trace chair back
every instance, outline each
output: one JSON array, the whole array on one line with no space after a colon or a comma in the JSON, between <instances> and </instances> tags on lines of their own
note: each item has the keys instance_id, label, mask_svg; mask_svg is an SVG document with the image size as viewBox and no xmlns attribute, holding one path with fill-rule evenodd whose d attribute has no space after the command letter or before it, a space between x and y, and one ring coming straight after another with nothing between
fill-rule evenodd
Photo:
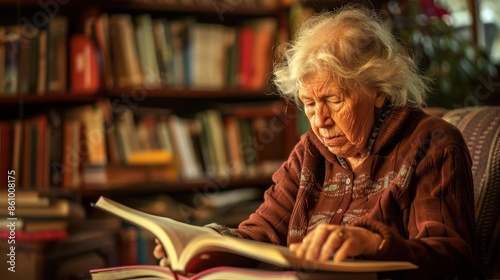
<instances>
[{"instance_id":1,"label":"chair back","mask_svg":"<svg viewBox=\"0 0 500 280\"><path fill-rule=\"evenodd\" d=\"M476 107L469 107L451 110L442 117L457 127L462 133L469 149L473 163L472 168L474 187L475 219L476 223L475 257L479 267L481 278L500 278L500 106L480 106Z\"/></svg>"}]
</instances>

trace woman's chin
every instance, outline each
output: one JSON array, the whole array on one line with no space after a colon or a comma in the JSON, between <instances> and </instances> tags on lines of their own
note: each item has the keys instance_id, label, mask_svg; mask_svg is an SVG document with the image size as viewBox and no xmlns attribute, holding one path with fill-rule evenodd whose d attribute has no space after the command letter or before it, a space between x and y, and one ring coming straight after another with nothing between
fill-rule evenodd
<instances>
[{"instance_id":1,"label":"woman's chin","mask_svg":"<svg viewBox=\"0 0 500 280\"><path fill-rule=\"evenodd\" d=\"M358 154L359 154L358 152L351 150L345 148L347 147L330 146L326 146L330 152L340 157L345 158L349 158L354 157Z\"/></svg>"}]
</instances>

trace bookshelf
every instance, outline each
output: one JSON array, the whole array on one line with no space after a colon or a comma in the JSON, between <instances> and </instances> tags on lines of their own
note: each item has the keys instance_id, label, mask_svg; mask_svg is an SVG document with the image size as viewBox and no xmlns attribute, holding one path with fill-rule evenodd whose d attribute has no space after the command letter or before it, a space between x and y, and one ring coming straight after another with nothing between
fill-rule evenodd
<instances>
[{"instance_id":1,"label":"bookshelf","mask_svg":"<svg viewBox=\"0 0 500 280\"><path fill-rule=\"evenodd\" d=\"M214 52L203 52L210 44L205 44L204 31L223 40L228 32L239 37L240 29L260 30L255 24L261 19L266 19L272 26L268 34L266 49L270 49L280 38L286 37L286 25L287 11L272 1L243 1L239 4L207 1L167 1L163 3L156 1L115 0L102 2L98 1L59 1L43 3L29 0L15 1L0 1L4 17L1 22L0 36L7 40L15 25L19 28L14 46L23 47L27 41L36 48L30 50L38 60L29 60L34 66L22 61L21 53L17 54L14 68L8 70L6 42L3 47L2 89L0 93L0 105L3 109L0 118L5 126L20 118L25 124L33 117L45 114L48 109L60 113L62 122L66 117L64 112L83 106L95 106L102 101L123 106L149 108L164 108L169 110L169 114L178 115L188 119L193 118L197 110L207 110L219 104L226 106L232 103L260 102L262 104L279 100L278 96L273 94L266 81L272 57L268 55L264 60L265 66L261 66L260 82L244 85L237 82L244 79L244 74L237 68L223 69L221 74L211 76L203 82L194 82L195 77L184 76L214 72L212 63L208 68L198 60L213 56ZM146 72L149 66L143 64L147 56L141 56L147 49L139 50L140 38L147 40L152 37L140 37L141 33L149 33L153 23L158 28L168 28L175 23L184 25L185 35L195 43L182 46L193 52L202 52L198 54L199 59L188 57L183 53L174 53L175 57L183 55L181 84L175 84L179 77L170 82L160 81L163 69L156 69L154 82L148 84ZM88 37L97 54L99 68L84 71L98 71L98 88L89 89L84 93L75 92L73 87L74 81L71 72L76 62L72 60L72 40L76 35ZM120 61L128 56L118 56L120 45L126 45L121 51L128 52L127 42L112 43L118 38L112 36L124 30L116 27L116 23L124 23L133 29L124 31L134 38L125 37L134 41L134 59L131 63L137 64L132 75L119 77L118 71L131 64L106 64L113 59ZM46 83L42 86L20 89L25 74L21 69L34 67L39 70L34 83ZM282 159L286 158L288 152L292 147L296 136L294 124L290 121L287 126L284 146ZM16 71L17 89L7 91L8 76L6 71ZM40 41L40 33L47 31L48 37L61 32L54 42L49 37L44 51ZM66 73L58 82L64 86L50 88L51 73L57 79L61 73ZM229 48L239 48L236 41L231 46L216 44L217 48L225 48L220 58L229 55ZM150 41L149 47L153 46L157 62L161 63L159 44ZM60 45L57 53L63 52L64 62L51 55L51 50ZM226 61L223 67L239 67L243 62L236 56L237 61L232 66ZM38 188L37 184L19 182L22 187ZM82 184L68 187L78 193L83 188ZM99 32L103 24L108 35L101 38ZM141 100L131 105L129 101L139 95ZM112 112L105 121L115 121L116 117ZM185 179L170 183L182 186ZM198 180L211 177L203 172ZM109 77L114 80L115 84L106 84ZM48 182L48 188L61 188ZM36 29L27 35L27 27ZM87 64L95 57L85 57ZM209 82L215 79L220 80L216 85ZM6 137L14 137L13 127L10 133ZM147 20L146 30L140 23ZM106 45L100 45L99 39L106 41ZM21 158L18 168L25 163ZM28 153L22 150L17 156ZM247 41L246 45L252 42L256 46L256 41ZM63 65L51 69L54 64ZM231 74L241 77L225 77ZM255 182L255 178L249 178L249 182ZM109 150L105 156L109 159ZM190 31L199 28L198 32Z\"/></svg>"},{"instance_id":2,"label":"bookshelf","mask_svg":"<svg viewBox=\"0 0 500 280\"><path fill-rule=\"evenodd\" d=\"M17 170L16 191L35 191L43 197L63 198L80 205L76 212L84 210L88 218L101 218L88 207L100 195L122 199L166 195L175 199L182 199L195 213L191 196L256 188L262 191L271 185L271 174L287 157L298 137L296 129L296 110L280 99L268 82L274 46L288 37L288 8L277 5L277 1L152 1L147 0L65 1L8 0L0 2L0 150L0 190L7 190L5 174L9 169ZM145 261L150 263L151 237L135 229L114 227L100 239L115 239L115 254L124 258L102 260L103 265L121 264ZM54 240L26 251L40 257L55 246L61 248L65 242ZM68 229L70 238L78 238L80 227L76 233L72 226L88 222L68 216L73 222ZM109 223L94 228L109 229Z\"/></svg>"}]
</instances>

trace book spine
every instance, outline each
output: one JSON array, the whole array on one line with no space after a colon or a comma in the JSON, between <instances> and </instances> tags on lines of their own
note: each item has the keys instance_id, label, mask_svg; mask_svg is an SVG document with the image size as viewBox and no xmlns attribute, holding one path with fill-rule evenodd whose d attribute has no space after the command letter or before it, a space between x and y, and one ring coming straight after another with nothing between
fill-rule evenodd
<instances>
[{"instance_id":1,"label":"book spine","mask_svg":"<svg viewBox=\"0 0 500 280\"><path fill-rule=\"evenodd\" d=\"M49 241L62 240L68 238L68 232L65 230L56 230L52 231L29 232L17 231L15 233L16 240L23 241ZM7 240L12 235L10 230L1 229L0 232L0 240Z\"/></svg>"}]
</instances>

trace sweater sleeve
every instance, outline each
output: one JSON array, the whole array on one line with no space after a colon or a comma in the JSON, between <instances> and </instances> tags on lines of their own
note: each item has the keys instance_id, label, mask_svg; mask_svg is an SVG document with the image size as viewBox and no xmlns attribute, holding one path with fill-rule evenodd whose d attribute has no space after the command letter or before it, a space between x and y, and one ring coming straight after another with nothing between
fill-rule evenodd
<instances>
[{"instance_id":1,"label":"sweater sleeve","mask_svg":"<svg viewBox=\"0 0 500 280\"><path fill-rule=\"evenodd\" d=\"M290 219L295 203L300 181L300 164L303 154L300 142L292 152L289 158L272 176L273 184L264 194L264 201L254 213L250 215L248 219L242 222L238 227L237 231L242 237L264 242L282 245L286 245Z\"/></svg>"},{"instance_id":2,"label":"sweater sleeve","mask_svg":"<svg viewBox=\"0 0 500 280\"><path fill-rule=\"evenodd\" d=\"M364 227L380 234L385 240L385 244L376 255L366 256L371 259L386 260L402 260L409 261L419 266L417 271L400 272L402 278L409 279L459 279L473 279L475 274L472 252L474 228L474 216L473 187L471 171L471 160L465 146L450 145L429 151L416 166L409 188L408 198L410 202L407 209L408 217L406 224L407 238L403 237L381 222L371 219L361 219L353 223L354 226Z\"/></svg>"}]
</instances>

